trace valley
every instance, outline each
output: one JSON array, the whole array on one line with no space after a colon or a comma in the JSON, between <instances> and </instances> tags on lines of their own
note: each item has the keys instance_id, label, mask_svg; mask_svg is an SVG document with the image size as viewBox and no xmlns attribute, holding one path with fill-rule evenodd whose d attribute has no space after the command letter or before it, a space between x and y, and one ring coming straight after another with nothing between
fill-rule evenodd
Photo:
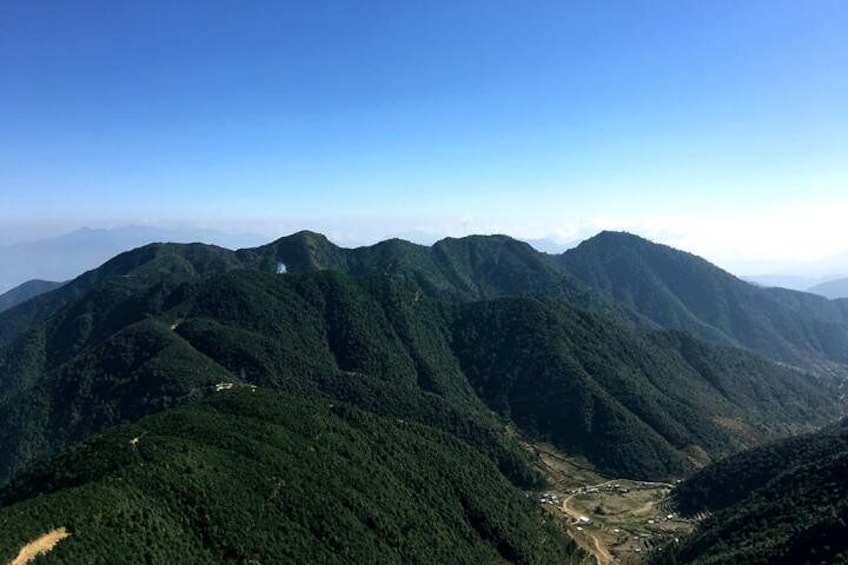
<instances>
[{"instance_id":1,"label":"valley","mask_svg":"<svg viewBox=\"0 0 848 565\"><path fill-rule=\"evenodd\" d=\"M543 508L554 517L576 543L591 556L597 565L627 564L632 565L644 563L650 552L691 533L696 521L676 514L671 508L669 495L674 485L669 483L638 481L626 479L611 479L598 474L587 461L566 455L549 444L527 441L525 437L520 443L532 455L535 468L545 477L549 487L539 494L539 501Z\"/></svg>"}]
</instances>

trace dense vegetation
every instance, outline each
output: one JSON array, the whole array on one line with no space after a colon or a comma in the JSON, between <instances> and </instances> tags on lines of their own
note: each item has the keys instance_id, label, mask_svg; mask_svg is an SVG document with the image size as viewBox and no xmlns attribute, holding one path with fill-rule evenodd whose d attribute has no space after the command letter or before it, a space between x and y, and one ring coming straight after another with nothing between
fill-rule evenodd
<instances>
[{"instance_id":1,"label":"dense vegetation","mask_svg":"<svg viewBox=\"0 0 848 565\"><path fill-rule=\"evenodd\" d=\"M537 252L525 243L503 236L471 236L459 239L448 238L428 247L395 239L356 249L339 248L320 234L303 231L256 248L233 251L206 245L153 244L121 255L54 292L50 292L0 314L0 345L8 343L35 322L42 321L108 278L125 277L142 286L165 276L181 280L203 277L238 268L274 272L283 265L288 272L339 271L358 277L393 275L409 281L431 297L456 303L508 296L530 296L554 298L637 326L683 330L710 340L750 349L772 358L822 372L848 363L848 300L831 301L815 295L782 289L766 289L753 286L690 254L623 233L604 232L559 256Z\"/></svg>"},{"instance_id":2,"label":"dense vegetation","mask_svg":"<svg viewBox=\"0 0 848 565\"><path fill-rule=\"evenodd\" d=\"M73 534L38 562L85 563L459 563L575 563L579 556L572 542L541 511L535 501L511 485L485 457L450 435L401 419L376 416L343 404L245 388L219 392L213 398L185 409L171 410L92 438L24 474L0 493L0 560L13 558L21 546L52 528L65 527Z\"/></svg>"},{"instance_id":3,"label":"dense vegetation","mask_svg":"<svg viewBox=\"0 0 848 565\"><path fill-rule=\"evenodd\" d=\"M717 348L683 336L635 331L551 299L511 298L456 305L430 299L403 277L352 278L332 270L280 276L259 271L232 270L216 276L181 282L170 275L155 283L130 277L110 278L0 350L0 478L7 478L24 465L110 425L131 422L147 414L201 398L218 381L242 381L297 394L342 400L379 414L410 418L463 438L489 453L509 476L521 484L531 479L514 446L500 439L503 424L491 414L493 410L531 436L550 440L569 452L586 455L604 471L643 479L679 475L691 468L690 452L721 456L749 444L835 418L839 408L834 379L810 377L734 350Z\"/></svg>"},{"instance_id":4,"label":"dense vegetation","mask_svg":"<svg viewBox=\"0 0 848 565\"><path fill-rule=\"evenodd\" d=\"M713 512L673 555L664 555L659 563L783 563L787 564L820 563L848 563L848 539L845 535L848 518L848 429L845 424L813 434L784 440L737 455L703 469L674 490L676 505L683 513Z\"/></svg>"},{"instance_id":5,"label":"dense vegetation","mask_svg":"<svg viewBox=\"0 0 848 565\"><path fill-rule=\"evenodd\" d=\"M151 244L132 251L121 254L96 269L87 272L57 289L40 295L0 313L0 346L7 344L33 326L48 319L65 307L84 297L87 293L106 282L120 279L124 286L139 290L167 281L182 281L227 271L242 266L231 251L210 245L198 244Z\"/></svg>"},{"instance_id":6,"label":"dense vegetation","mask_svg":"<svg viewBox=\"0 0 848 565\"><path fill-rule=\"evenodd\" d=\"M603 232L560 256L559 261L565 269L591 287L628 306L662 327L680 329L708 339L745 347L778 360L817 369L833 363L848 364L848 301L830 301L820 296L782 289L764 289L740 280L698 257L624 233Z\"/></svg>"},{"instance_id":7,"label":"dense vegetation","mask_svg":"<svg viewBox=\"0 0 848 565\"><path fill-rule=\"evenodd\" d=\"M449 239L427 248L394 239L365 249L341 249L317 234L302 232L263 247L234 252L212 246L155 244L126 253L68 283L0 313L0 485L17 476L0 494L0 551L9 553L45 528L65 526L73 530L60 555L72 562L117 562L149 552L151 561L287 561L312 553L317 561L455 561L444 551L457 543L467 561L545 562L574 552L539 521L538 511L515 489L542 487L508 428L589 459L599 470L612 475L651 479L681 476L699 466L761 442L827 424L844 412L840 378L826 371L807 374L739 349L704 341L685 332L650 329L657 325L675 327L821 369L842 358L842 306L800 292L754 289L692 256L627 236L605 234L581 246L582 262L539 254L526 245L502 236ZM766 484L795 493L832 519L809 533L813 541L845 522L840 505L827 506L823 493L796 483L801 478L828 481L843 469L833 440L816 436L802 444L785 444L709 467L677 491L684 512L715 512L678 555L683 560L705 555L805 555L800 523L769 506L781 491L751 491L751 485ZM779 531L764 545L750 544L748 526L722 530L761 511L771 516L759 524ZM830 463L778 474L790 452ZM297 484L283 508L264 508L261 497L281 498L284 484ZM214 392L220 382L259 386L258 393ZM92 524L121 542L108 549L88 533ZM740 547L713 547L719 531L739 541ZM611 240L623 239L621 253L596 254ZM125 425L78 445L73 444L114 425ZM836 559L841 546L829 545L821 555ZM601 290L594 290L569 274L566 266ZM132 450L128 436L145 438ZM264 517L284 526L259 524Z\"/></svg>"},{"instance_id":8,"label":"dense vegetation","mask_svg":"<svg viewBox=\"0 0 848 565\"><path fill-rule=\"evenodd\" d=\"M238 255L245 265L262 270L271 270L279 263L284 263L289 271L334 270L357 276L367 276L388 273L410 280L431 296L463 301L477 300L506 295L543 295L589 303L603 301L587 287L566 273L546 255L537 252L528 245L505 236L471 236L461 239L447 238L430 247L423 246L396 239L381 242L373 246L354 249L346 249L335 246L322 235L309 232L301 232L259 248L239 251Z\"/></svg>"},{"instance_id":9,"label":"dense vegetation","mask_svg":"<svg viewBox=\"0 0 848 565\"><path fill-rule=\"evenodd\" d=\"M470 382L488 405L516 423L526 433L549 440L572 453L584 454L602 470L630 477L653 478L684 474L693 467L689 456L704 451L713 457L722 456L769 436L784 434L815 422L826 423L839 413L834 402L838 390L834 380L811 378L736 349L712 346L690 336L671 332L638 332L610 322L603 317L547 300L505 299L460 307L455 330L455 348ZM815 405L827 412L816 413Z\"/></svg>"}]
</instances>

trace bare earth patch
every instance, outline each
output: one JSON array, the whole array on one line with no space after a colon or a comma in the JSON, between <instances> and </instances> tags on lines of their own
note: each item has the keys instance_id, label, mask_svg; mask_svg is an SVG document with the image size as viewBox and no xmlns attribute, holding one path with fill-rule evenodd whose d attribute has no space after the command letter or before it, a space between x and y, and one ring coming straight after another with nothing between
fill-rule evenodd
<instances>
[{"instance_id":1,"label":"bare earth patch","mask_svg":"<svg viewBox=\"0 0 848 565\"><path fill-rule=\"evenodd\" d=\"M51 531L43 535L27 544L21 549L16 558L11 561L8 565L26 565L32 562L39 556L49 552L60 542L71 535L66 528L62 527Z\"/></svg>"}]
</instances>

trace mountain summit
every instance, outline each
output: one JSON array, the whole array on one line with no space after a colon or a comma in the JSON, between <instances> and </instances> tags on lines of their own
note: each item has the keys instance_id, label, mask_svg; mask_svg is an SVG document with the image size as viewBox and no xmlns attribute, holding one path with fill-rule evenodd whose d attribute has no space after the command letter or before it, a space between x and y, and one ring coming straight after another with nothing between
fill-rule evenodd
<instances>
[{"instance_id":1,"label":"mountain summit","mask_svg":"<svg viewBox=\"0 0 848 565\"><path fill-rule=\"evenodd\" d=\"M661 327L681 329L709 339L747 348L781 361L808 367L813 367L834 362L842 364L848 363L848 301L831 301L815 295L781 289L760 288L739 279L697 256L626 233L603 232L559 256L560 264L570 273L592 288L629 307Z\"/></svg>"}]
</instances>

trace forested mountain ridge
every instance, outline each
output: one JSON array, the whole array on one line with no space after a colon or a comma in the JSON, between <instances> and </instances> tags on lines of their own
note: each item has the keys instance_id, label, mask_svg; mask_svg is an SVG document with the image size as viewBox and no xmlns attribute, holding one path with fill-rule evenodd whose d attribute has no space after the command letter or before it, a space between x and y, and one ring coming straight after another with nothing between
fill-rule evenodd
<instances>
[{"instance_id":1,"label":"forested mountain ridge","mask_svg":"<svg viewBox=\"0 0 848 565\"><path fill-rule=\"evenodd\" d=\"M489 409L539 439L549 439L567 451L587 455L603 470L635 477L654 478L682 474L694 465L685 455L693 450L718 457L755 442L826 422L841 413L837 380L806 375L736 350L712 346L686 336L635 330L552 299L507 298L461 304L434 300L401 276L354 278L334 270L281 275L257 271L233 270L203 279L166 276L155 284L121 276L109 279L0 350L0 470L5 478L27 463L110 425L132 421L155 411L199 399L215 382L236 380L293 393L340 399L381 414L412 417L469 441L482 443L508 474L526 475L511 446L498 439L500 425Z\"/></svg>"},{"instance_id":2,"label":"forested mountain ridge","mask_svg":"<svg viewBox=\"0 0 848 565\"><path fill-rule=\"evenodd\" d=\"M712 513L679 548L673 548L672 554L658 558L656 563L748 563L757 564L848 563L848 538L844 535L848 521L848 426L844 422L818 432L783 440L741 453L707 467L686 480L673 491L676 507L685 514Z\"/></svg>"},{"instance_id":3,"label":"forested mountain ridge","mask_svg":"<svg viewBox=\"0 0 848 565\"><path fill-rule=\"evenodd\" d=\"M36 457L46 455L103 427L129 421L173 405L199 399L219 380L248 380L256 384L313 395L325 390L333 397L357 399L362 406L394 414L441 420L469 435L493 441L495 422L482 414L482 404L453 406L450 401L418 388L412 357L396 338L386 341L383 312L367 302L368 295L341 274L331 272L282 278L259 272L242 271L206 282L164 283L145 289L127 289L122 278L102 283L98 288L0 350L0 403L5 407L0 435L3 476ZM451 367L439 366L439 335L428 331L431 353L420 361L422 375L433 374L429 387L438 388L440 380L450 379ZM445 390L444 396L474 400L469 390Z\"/></svg>"},{"instance_id":4,"label":"forested mountain ridge","mask_svg":"<svg viewBox=\"0 0 848 565\"><path fill-rule=\"evenodd\" d=\"M761 288L741 280L696 256L625 233L603 232L559 256L560 265L588 285L636 311L661 327L681 329L707 339L744 347L781 361L810 368L821 368L833 363L848 364L848 300L831 301L815 295L790 290Z\"/></svg>"},{"instance_id":5,"label":"forested mountain ridge","mask_svg":"<svg viewBox=\"0 0 848 565\"><path fill-rule=\"evenodd\" d=\"M86 562L86 556L136 551L143 536L154 560L195 555L198 561L293 558L317 551L325 561L391 557L426 562L445 559L443 549L457 542L472 561L549 562L573 556L573 547L561 540L537 555L530 548L554 537L515 488L539 488L539 478L508 429L583 457L609 475L646 479L681 477L705 463L771 439L825 425L844 414L843 382L829 373L808 374L740 349L708 342L684 332L649 329L650 323L569 275L555 258L503 236L474 236L424 247L397 240L352 250L337 247L318 234L303 231L263 247L236 251L202 245L152 244L121 255L61 287L0 314L0 483L14 479L0 494L0 514L24 516L0 543L2 553L12 552L52 516L62 516L75 534L65 542L72 562ZM301 509L263 550L254 536L273 535L255 523L259 506L243 507L239 503L268 496L268 475L299 486L290 502ZM826 322L836 311L800 293L772 294L784 313ZM432 507L429 544L412 534L410 515ZM111 551L88 535L84 521L115 531L121 542ZM368 459L396 440L401 466ZM299 452L334 462L312 477ZM244 467L248 452L266 457L259 474ZM320 446L322 423L331 422L334 440ZM491 493L506 489L506 510L495 507ZM361 484L360 477L386 477L383 485ZM436 503L409 492L441 493ZM420 456L438 463L419 473ZM331 480L338 469L343 459L349 475ZM292 464L273 475L281 457ZM369 492L374 504L359 499L355 492ZM343 517L326 522L327 508ZM229 430L219 437L211 430L219 425ZM223 511L232 505L241 523ZM107 516L95 508L113 503ZM168 546L156 541L167 530ZM257 424L256 411L270 416ZM448 532L464 532L459 543Z\"/></svg>"},{"instance_id":6,"label":"forested mountain ridge","mask_svg":"<svg viewBox=\"0 0 848 565\"><path fill-rule=\"evenodd\" d=\"M427 295L452 301L466 301L513 295L549 296L607 313L620 319L639 324L648 324L635 313L612 302L565 272L548 256L532 249L528 244L503 236L471 236L459 239L446 239L429 248L396 239L382 242L372 246L349 249L336 246L320 234L302 231L260 247L235 251L203 244L151 244L119 255L98 268L87 272L56 291L46 293L0 314L0 345L7 343L32 324L45 320L61 308L79 298L100 283L118 277L139 288L152 284L163 278L173 281L200 278L238 268L274 272L283 269L295 273L329 270L344 272L358 277L391 274L413 282Z\"/></svg>"},{"instance_id":7,"label":"forested mountain ridge","mask_svg":"<svg viewBox=\"0 0 848 565\"><path fill-rule=\"evenodd\" d=\"M25 282L7 291L0 296L0 313L29 300L35 297L60 287L64 283L34 279Z\"/></svg>"},{"instance_id":8,"label":"forested mountain ridge","mask_svg":"<svg viewBox=\"0 0 848 565\"><path fill-rule=\"evenodd\" d=\"M527 496L503 477L491 460L454 437L424 425L362 411L342 403L247 388L220 391L206 401L187 408L169 410L127 426L113 428L30 470L0 492L0 560L10 561L25 543L45 533L46 528L65 528L71 535L38 562L85 563L446 563L577 563L583 559L573 542Z\"/></svg>"},{"instance_id":9,"label":"forested mountain ridge","mask_svg":"<svg viewBox=\"0 0 848 565\"><path fill-rule=\"evenodd\" d=\"M597 310L630 322L645 323L638 315L610 301L562 269L551 256L534 250L529 244L502 235L476 236L443 239L428 247L397 239L386 240L371 246L349 249L336 246L320 234L303 231L255 249L240 250L236 253L245 267L271 272L283 264L288 272L305 272L319 270L336 270L358 277L388 274L401 277L412 282L429 296L454 302L465 302L507 296L542 296L564 300L581 307Z\"/></svg>"},{"instance_id":10,"label":"forested mountain ridge","mask_svg":"<svg viewBox=\"0 0 848 565\"><path fill-rule=\"evenodd\" d=\"M696 256L628 234L605 232L560 255L543 254L524 243L505 236L473 236L444 239L428 247L396 239L352 250L336 246L320 234L304 231L283 238L264 246L236 251L197 244L152 244L121 255L58 290L43 295L0 314L0 344L7 343L32 323L42 321L101 281L119 275L143 285L153 271L181 280L206 276L237 268L275 272L282 268L291 273L334 269L354 276L395 275L410 281L430 296L456 303L516 295L554 298L606 314L636 326L685 330L707 339L747 348L779 361L819 371L848 364L848 300L829 300L812 294L782 289L766 289L744 282Z\"/></svg>"},{"instance_id":11,"label":"forested mountain ridge","mask_svg":"<svg viewBox=\"0 0 848 565\"><path fill-rule=\"evenodd\" d=\"M181 281L242 267L232 251L207 244L178 244L154 243L116 256L99 267L85 273L56 289L36 296L0 314L0 345L6 344L32 326L47 319L63 308L81 298L101 284L118 279L130 290L140 290L164 281Z\"/></svg>"}]
</instances>

